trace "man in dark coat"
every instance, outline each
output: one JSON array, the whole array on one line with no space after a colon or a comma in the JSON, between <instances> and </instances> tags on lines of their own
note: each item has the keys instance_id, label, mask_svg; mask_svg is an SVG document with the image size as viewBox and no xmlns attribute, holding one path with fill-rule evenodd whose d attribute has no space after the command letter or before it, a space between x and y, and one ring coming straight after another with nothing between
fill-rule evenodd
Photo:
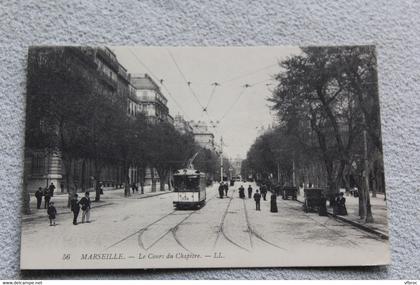
<instances>
[{"instance_id":1,"label":"man in dark coat","mask_svg":"<svg viewBox=\"0 0 420 285\"><path fill-rule=\"evenodd\" d=\"M249 199L252 198L252 193L253 189L252 189L251 185L249 185L248 190L248 197Z\"/></svg>"},{"instance_id":2,"label":"man in dark coat","mask_svg":"<svg viewBox=\"0 0 420 285\"><path fill-rule=\"evenodd\" d=\"M278 212L276 197L277 199L277 195L274 193L272 193L270 199L270 212Z\"/></svg>"},{"instance_id":3,"label":"man in dark coat","mask_svg":"<svg viewBox=\"0 0 420 285\"><path fill-rule=\"evenodd\" d=\"M48 188L45 188L44 191L44 209L47 209L48 205L49 207L50 200L51 198L50 193Z\"/></svg>"},{"instance_id":4,"label":"man in dark coat","mask_svg":"<svg viewBox=\"0 0 420 285\"><path fill-rule=\"evenodd\" d=\"M42 201L43 192L41 187L40 186L36 192L35 191L35 196L37 200L37 209L40 209Z\"/></svg>"},{"instance_id":5,"label":"man in dark coat","mask_svg":"<svg viewBox=\"0 0 420 285\"><path fill-rule=\"evenodd\" d=\"M78 201L78 195L76 194L74 194L73 198L71 200L71 211L72 211L74 216L73 219L73 225L77 225L77 220L79 213L80 209L80 205Z\"/></svg>"},{"instance_id":6,"label":"man in dark coat","mask_svg":"<svg viewBox=\"0 0 420 285\"><path fill-rule=\"evenodd\" d=\"M224 183L224 191L226 198L228 193L229 188L228 183Z\"/></svg>"},{"instance_id":7,"label":"man in dark coat","mask_svg":"<svg viewBox=\"0 0 420 285\"><path fill-rule=\"evenodd\" d=\"M222 200L223 199L224 191L224 189L223 182L221 182L218 188L219 196Z\"/></svg>"},{"instance_id":8,"label":"man in dark coat","mask_svg":"<svg viewBox=\"0 0 420 285\"><path fill-rule=\"evenodd\" d=\"M256 210L259 211L260 211L260 205L261 195L258 190L257 188L256 192L253 197L255 201L256 205Z\"/></svg>"},{"instance_id":9,"label":"man in dark coat","mask_svg":"<svg viewBox=\"0 0 420 285\"><path fill-rule=\"evenodd\" d=\"M245 197L245 191L244 193L245 189L242 184L239 189L239 197L242 199L246 198Z\"/></svg>"},{"instance_id":10,"label":"man in dark coat","mask_svg":"<svg viewBox=\"0 0 420 285\"><path fill-rule=\"evenodd\" d=\"M50 197L53 197L55 189L56 188L54 184L52 182L48 188Z\"/></svg>"}]
</instances>

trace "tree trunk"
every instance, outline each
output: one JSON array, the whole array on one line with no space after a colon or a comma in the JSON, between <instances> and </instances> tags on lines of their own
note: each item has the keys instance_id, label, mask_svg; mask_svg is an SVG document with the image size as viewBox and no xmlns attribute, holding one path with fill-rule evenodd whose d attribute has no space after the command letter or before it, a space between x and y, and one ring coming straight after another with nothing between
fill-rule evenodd
<instances>
[{"instance_id":1,"label":"tree trunk","mask_svg":"<svg viewBox=\"0 0 420 285\"><path fill-rule=\"evenodd\" d=\"M168 173L167 178L168 190L171 191L172 189L171 181L172 179L172 173L170 169L169 171L169 175Z\"/></svg>"},{"instance_id":2,"label":"tree trunk","mask_svg":"<svg viewBox=\"0 0 420 285\"><path fill-rule=\"evenodd\" d=\"M86 159L82 159L82 164L81 177L80 182L81 180L81 188L84 193L86 190Z\"/></svg>"},{"instance_id":3,"label":"tree trunk","mask_svg":"<svg viewBox=\"0 0 420 285\"><path fill-rule=\"evenodd\" d=\"M368 223L373 223L374 221L372 212L371 208L370 199L369 191L367 192L366 201L366 218L365 222Z\"/></svg>"},{"instance_id":4,"label":"tree trunk","mask_svg":"<svg viewBox=\"0 0 420 285\"><path fill-rule=\"evenodd\" d=\"M376 197L377 189L376 177L373 177L372 184L372 197Z\"/></svg>"},{"instance_id":5,"label":"tree trunk","mask_svg":"<svg viewBox=\"0 0 420 285\"><path fill-rule=\"evenodd\" d=\"M95 202L101 201L100 200L100 189L99 185L100 177L102 166L102 164L97 161L95 161L95 169L94 184L95 198Z\"/></svg>"},{"instance_id":6,"label":"tree trunk","mask_svg":"<svg viewBox=\"0 0 420 285\"><path fill-rule=\"evenodd\" d=\"M167 178L168 174L168 171L164 169L160 168L157 169L157 170L160 180L160 191L165 191L165 182L167 181L168 177Z\"/></svg>"},{"instance_id":7,"label":"tree trunk","mask_svg":"<svg viewBox=\"0 0 420 285\"><path fill-rule=\"evenodd\" d=\"M151 192L156 192L156 184L155 175L154 171L155 172L153 167L150 168L151 174L151 178L152 182L151 187Z\"/></svg>"},{"instance_id":8,"label":"tree trunk","mask_svg":"<svg viewBox=\"0 0 420 285\"><path fill-rule=\"evenodd\" d=\"M74 195L77 191L78 190L74 188L73 173L73 168L72 170L73 163L73 159L70 158L64 155L63 156L63 164L64 168L66 185L68 196L68 200L67 207L70 208L71 204L71 200Z\"/></svg>"},{"instance_id":9,"label":"tree trunk","mask_svg":"<svg viewBox=\"0 0 420 285\"><path fill-rule=\"evenodd\" d=\"M140 182L140 190L141 194L144 194L144 189L145 175L146 177L145 172L145 167L142 167L138 170L140 170L139 174Z\"/></svg>"}]
</instances>

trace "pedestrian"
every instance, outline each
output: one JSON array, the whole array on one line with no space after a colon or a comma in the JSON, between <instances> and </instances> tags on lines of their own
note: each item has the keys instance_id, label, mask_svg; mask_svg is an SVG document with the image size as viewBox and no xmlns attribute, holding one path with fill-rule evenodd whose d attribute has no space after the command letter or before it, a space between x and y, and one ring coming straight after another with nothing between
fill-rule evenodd
<instances>
[{"instance_id":1,"label":"pedestrian","mask_svg":"<svg viewBox=\"0 0 420 285\"><path fill-rule=\"evenodd\" d=\"M255 201L256 205L256 210L259 211L260 211L260 206L261 194L260 194L258 189L257 188L256 192L253 197Z\"/></svg>"},{"instance_id":2,"label":"pedestrian","mask_svg":"<svg viewBox=\"0 0 420 285\"><path fill-rule=\"evenodd\" d=\"M74 216L73 217L73 225L77 225L77 220L79 213L80 209L80 205L78 201L78 194L77 196L76 192L71 200L71 211L72 211Z\"/></svg>"},{"instance_id":3,"label":"pedestrian","mask_svg":"<svg viewBox=\"0 0 420 285\"><path fill-rule=\"evenodd\" d=\"M229 188L228 183L224 183L224 191L226 198L228 193Z\"/></svg>"},{"instance_id":4,"label":"pedestrian","mask_svg":"<svg viewBox=\"0 0 420 285\"><path fill-rule=\"evenodd\" d=\"M48 188L45 188L44 191L44 209L48 209L46 208L49 206L50 198L51 200L50 192Z\"/></svg>"},{"instance_id":5,"label":"pedestrian","mask_svg":"<svg viewBox=\"0 0 420 285\"><path fill-rule=\"evenodd\" d=\"M131 186L133 194L135 193L135 190L136 186L134 182L133 182Z\"/></svg>"},{"instance_id":6,"label":"pedestrian","mask_svg":"<svg viewBox=\"0 0 420 285\"><path fill-rule=\"evenodd\" d=\"M245 189L242 184L239 189L239 196L241 199L245 199Z\"/></svg>"},{"instance_id":7,"label":"pedestrian","mask_svg":"<svg viewBox=\"0 0 420 285\"><path fill-rule=\"evenodd\" d=\"M270 199L270 212L274 212L272 213L278 212L276 197L277 199L277 195L274 193L272 193Z\"/></svg>"},{"instance_id":8,"label":"pedestrian","mask_svg":"<svg viewBox=\"0 0 420 285\"><path fill-rule=\"evenodd\" d=\"M335 200L334 206L333 209L333 214L338 215L347 215L347 212L345 204L346 200L344 197L344 193L342 192L340 192Z\"/></svg>"},{"instance_id":9,"label":"pedestrian","mask_svg":"<svg viewBox=\"0 0 420 285\"><path fill-rule=\"evenodd\" d=\"M51 182L50 186L48 188L50 197L53 197L54 195L55 188L56 188L54 184Z\"/></svg>"},{"instance_id":10,"label":"pedestrian","mask_svg":"<svg viewBox=\"0 0 420 285\"><path fill-rule=\"evenodd\" d=\"M56 225L55 220L57 212L53 202L50 202L49 205L47 212L49 218L50 224L50 226L54 226Z\"/></svg>"},{"instance_id":11,"label":"pedestrian","mask_svg":"<svg viewBox=\"0 0 420 285\"><path fill-rule=\"evenodd\" d=\"M85 221L85 218L87 223L90 223L89 218L90 218L91 200L90 202L89 192L86 192L84 197L80 199L79 204L81 205L82 213L82 223L86 222Z\"/></svg>"},{"instance_id":12,"label":"pedestrian","mask_svg":"<svg viewBox=\"0 0 420 285\"><path fill-rule=\"evenodd\" d=\"M40 209L42 202L42 200L43 192L41 187L40 186L36 192L35 191L35 196L37 200L37 209Z\"/></svg>"},{"instance_id":13,"label":"pedestrian","mask_svg":"<svg viewBox=\"0 0 420 285\"><path fill-rule=\"evenodd\" d=\"M264 201L266 201L267 187L264 183L261 188L261 194L263 198Z\"/></svg>"},{"instance_id":14,"label":"pedestrian","mask_svg":"<svg viewBox=\"0 0 420 285\"><path fill-rule=\"evenodd\" d=\"M220 182L220 184L218 188L219 193L219 197L222 199L223 199L224 189L223 182Z\"/></svg>"},{"instance_id":15,"label":"pedestrian","mask_svg":"<svg viewBox=\"0 0 420 285\"><path fill-rule=\"evenodd\" d=\"M252 189L251 185L249 185L248 190L248 197L249 199L252 198L252 193L253 189Z\"/></svg>"}]
</instances>

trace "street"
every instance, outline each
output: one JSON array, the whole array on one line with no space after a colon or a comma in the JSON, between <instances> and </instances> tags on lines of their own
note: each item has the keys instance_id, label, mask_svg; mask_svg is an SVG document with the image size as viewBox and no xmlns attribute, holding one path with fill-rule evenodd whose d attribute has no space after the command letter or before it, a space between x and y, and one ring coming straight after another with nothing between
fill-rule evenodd
<instances>
[{"instance_id":1,"label":"street","mask_svg":"<svg viewBox=\"0 0 420 285\"><path fill-rule=\"evenodd\" d=\"M225 265L234 258L239 266L246 266L255 252L262 253L267 252L267 260L260 260L262 265L280 264L286 266L290 264L310 265L321 262L325 265L338 265L336 256L346 256L345 264L371 264L381 260L388 254L388 243L371 234L329 217L321 217L314 213L304 213L301 204L295 201L277 199L279 213L270 213L270 201L261 201L261 211L256 211L253 199L239 199L237 188L242 184L237 181L234 187L230 187L228 198L220 199L217 195L217 184L207 188L207 203L201 210L175 210L172 205L174 193L169 192L165 194L139 199L135 197L129 198L112 198L113 202L103 207L93 208L91 212L91 223L72 225L72 214L58 214L56 227L50 227L46 215L30 221L23 220L22 231L22 253L30 253L24 261L44 255L55 255L52 259L48 258L38 259L37 268L58 266L65 252L80 252L81 256L92 253L121 253L125 262L121 262L116 266L123 268L141 264L145 267L152 266L152 262L171 252L179 254L175 264L173 260L158 261L165 267L182 267L182 261L197 257L196 267L204 266L206 262L217 267ZM99 267L108 267L103 263L96 261ZM211 264L216 258L218 263ZM70 266L78 268L76 263ZM245 188L250 183L244 183ZM282 256L288 257L282 261ZM256 185L251 183L255 190Z\"/></svg>"}]
</instances>

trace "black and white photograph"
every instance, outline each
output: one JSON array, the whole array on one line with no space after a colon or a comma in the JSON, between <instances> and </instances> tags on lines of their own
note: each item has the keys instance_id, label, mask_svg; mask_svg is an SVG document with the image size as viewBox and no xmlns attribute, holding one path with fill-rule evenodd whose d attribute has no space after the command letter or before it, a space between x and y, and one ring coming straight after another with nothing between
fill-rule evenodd
<instances>
[{"instance_id":1,"label":"black and white photograph","mask_svg":"<svg viewBox=\"0 0 420 285\"><path fill-rule=\"evenodd\" d=\"M383 156L376 48L371 45L351 46L177 47L103 46L33 46L28 49L26 85L26 117L21 238L21 269L106 269L300 267L369 266L390 264L387 201Z\"/></svg>"}]
</instances>

